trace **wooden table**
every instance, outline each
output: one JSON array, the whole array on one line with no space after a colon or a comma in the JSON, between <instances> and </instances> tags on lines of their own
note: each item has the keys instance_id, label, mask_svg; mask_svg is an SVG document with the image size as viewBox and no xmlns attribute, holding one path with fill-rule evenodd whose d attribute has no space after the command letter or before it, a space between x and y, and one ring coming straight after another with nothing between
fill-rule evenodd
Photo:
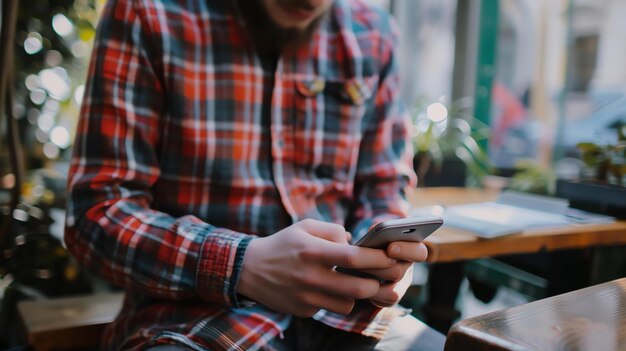
<instances>
[{"instance_id":1,"label":"wooden table","mask_svg":"<svg viewBox=\"0 0 626 351\"><path fill-rule=\"evenodd\" d=\"M532 253L544 250L550 251L564 249L584 248L596 246L626 244L626 221L622 220L612 224L594 225L572 225L565 227L527 230L522 233L495 239L484 240L477 237L469 232L454 228L444 227L425 240L429 250L428 262L447 262L510 254ZM479 189L442 187L444 188L416 188L407 195L413 208L439 205L446 206L477 202L492 201L496 199L499 191Z\"/></svg>"},{"instance_id":2,"label":"wooden table","mask_svg":"<svg viewBox=\"0 0 626 351\"><path fill-rule=\"evenodd\" d=\"M447 351L458 350L626 350L626 278L617 280L549 298L467 319L455 324L448 334L445 347Z\"/></svg>"},{"instance_id":3,"label":"wooden table","mask_svg":"<svg viewBox=\"0 0 626 351\"><path fill-rule=\"evenodd\" d=\"M18 309L24 329L26 342L36 351L72 349L95 349L99 342L103 330L107 324L113 321L121 309L124 297L123 293L105 293L93 295L68 297L43 300L25 301L18 303Z\"/></svg>"}]
</instances>

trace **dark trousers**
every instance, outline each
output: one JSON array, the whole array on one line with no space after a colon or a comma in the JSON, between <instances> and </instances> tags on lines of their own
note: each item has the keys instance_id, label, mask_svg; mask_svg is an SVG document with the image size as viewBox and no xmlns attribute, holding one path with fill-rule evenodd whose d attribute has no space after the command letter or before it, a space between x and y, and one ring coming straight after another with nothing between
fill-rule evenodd
<instances>
[{"instance_id":1,"label":"dark trousers","mask_svg":"<svg viewBox=\"0 0 626 351\"><path fill-rule=\"evenodd\" d=\"M284 333L284 338L276 337L264 350L287 351L304 351L365 350L396 351L413 350L418 351L443 350L445 342L445 336L434 330L410 315L395 318L389 331L381 341L358 334L343 331L332 328L311 318L294 318L288 328ZM147 348L151 351L183 351L192 349L183 345L159 345Z\"/></svg>"},{"instance_id":2,"label":"dark trousers","mask_svg":"<svg viewBox=\"0 0 626 351\"><path fill-rule=\"evenodd\" d=\"M379 350L392 351L415 350L443 350L445 342L445 336L431 328L411 315L397 317L392 324L391 328L382 340L378 340L354 333L347 332L335 329L313 319L294 318L289 328L285 331L283 339L277 338L270 344L269 350L285 351L292 350L304 351L345 350Z\"/></svg>"}]
</instances>

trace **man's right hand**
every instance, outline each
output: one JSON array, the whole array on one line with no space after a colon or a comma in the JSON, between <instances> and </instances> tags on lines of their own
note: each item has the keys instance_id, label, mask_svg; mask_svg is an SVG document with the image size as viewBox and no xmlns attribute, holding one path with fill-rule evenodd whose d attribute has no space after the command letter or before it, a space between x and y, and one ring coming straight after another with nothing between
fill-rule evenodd
<instances>
[{"instance_id":1,"label":"man's right hand","mask_svg":"<svg viewBox=\"0 0 626 351\"><path fill-rule=\"evenodd\" d=\"M246 250L239 281L236 289L238 293L258 302L272 309L301 317L310 317L321 309L344 314L350 313L357 299L366 299L376 295L380 287L379 282L374 279L361 278L334 271L335 266L357 269L383 269L392 267L397 261L388 257L384 250L366 248L349 245L348 240L349 235L342 226L336 224L307 219L292 225L270 236L251 240Z\"/></svg>"}]
</instances>

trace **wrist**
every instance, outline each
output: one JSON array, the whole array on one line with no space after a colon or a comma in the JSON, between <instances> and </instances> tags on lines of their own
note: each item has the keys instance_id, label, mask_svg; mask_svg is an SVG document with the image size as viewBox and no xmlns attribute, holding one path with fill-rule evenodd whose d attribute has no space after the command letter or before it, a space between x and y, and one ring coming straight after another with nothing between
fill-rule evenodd
<instances>
[{"instance_id":1,"label":"wrist","mask_svg":"<svg viewBox=\"0 0 626 351\"><path fill-rule=\"evenodd\" d=\"M250 268L255 266L255 260L257 256L258 246L260 238L254 238L249 242L244 254L239 278L236 284L235 290L237 294L243 297L242 299L255 300L254 294L255 288L253 269Z\"/></svg>"}]
</instances>

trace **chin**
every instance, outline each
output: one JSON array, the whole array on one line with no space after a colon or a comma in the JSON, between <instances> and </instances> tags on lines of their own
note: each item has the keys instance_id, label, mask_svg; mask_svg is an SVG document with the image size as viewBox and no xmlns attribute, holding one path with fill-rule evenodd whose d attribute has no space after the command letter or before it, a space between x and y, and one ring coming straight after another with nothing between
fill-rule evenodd
<instances>
[{"instance_id":1,"label":"chin","mask_svg":"<svg viewBox=\"0 0 626 351\"><path fill-rule=\"evenodd\" d=\"M279 23L279 26L284 29L292 29L305 31L310 23L311 22L303 23L296 23L291 22L287 23Z\"/></svg>"},{"instance_id":2,"label":"chin","mask_svg":"<svg viewBox=\"0 0 626 351\"><path fill-rule=\"evenodd\" d=\"M299 21L291 19L285 19L273 18L274 23L280 27L280 28L287 29L291 29L304 30L308 28L314 21L314 19L305 21Z\"/></svg>"}]
</instances>

